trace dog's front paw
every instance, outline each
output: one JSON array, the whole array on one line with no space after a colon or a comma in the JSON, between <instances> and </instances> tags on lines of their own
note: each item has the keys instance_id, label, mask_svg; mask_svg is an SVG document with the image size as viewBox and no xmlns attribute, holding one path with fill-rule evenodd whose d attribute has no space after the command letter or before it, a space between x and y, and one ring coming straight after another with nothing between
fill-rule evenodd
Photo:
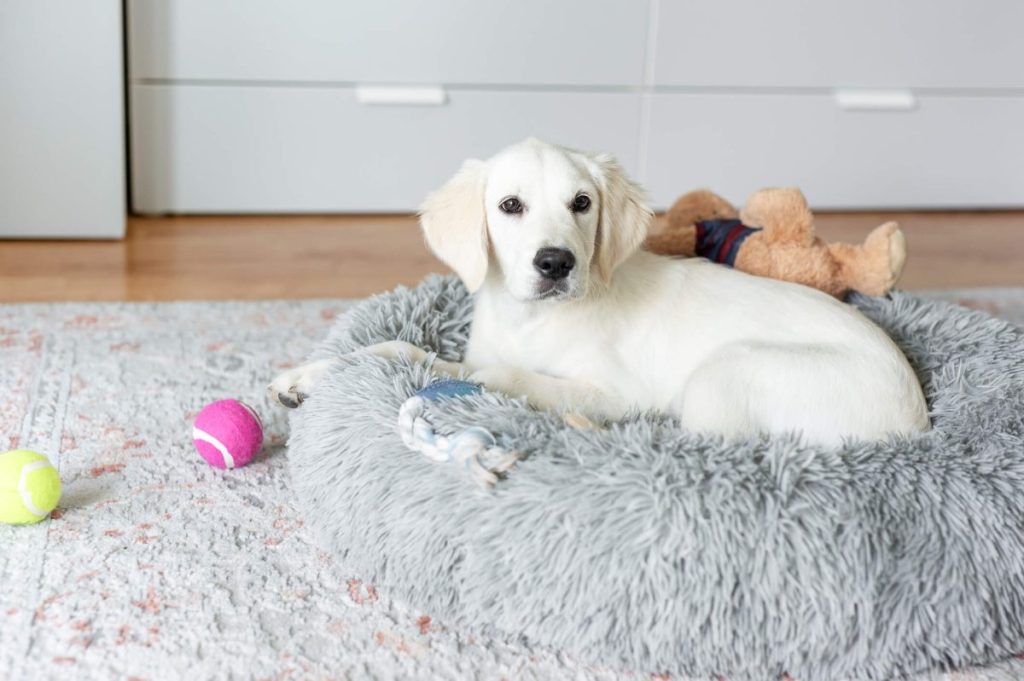
<instances>
[{"instance_id":1,"label":"dog's front paw","mask_svg":"<svg viewBox=\"0 0 1024 681\"><path fill-rule=\"evenodd\" d=\"M394 340L379 343L362 348L356 351L371 354L393 360L404 358L413 363L420 363L426 360L428 356L426 351L410 343L404 341Z\"/></svg>"},{"instance_id":2,"label":"dog's front paw","mask_svg":"<svg viewBox=\"0 0 1024 681\"><path fill-rule=\"evenodd\" d=\"M297 408L308 398L314 384L335 360L321 360L285 371L277 376L268 387L271 400L291 409Z\"/></svg>"},{"instance_id":3,"label":"dog's front paw","mask_svg":"<svg viewBox=\"0 0 1024 681\"><path fill-rule=\"evenodd\" d=\"M565 424L573 428L584 430L602 431L607 429L599 425L583 414L576 412L571 412L562 414L562 419Z\"/></svg>"},{"instance_id":4,"label":"dog's front paw","mask_svg":"<svg viewBox=\"0 0 1024 681\"><path fill-rule=\"evenodd\" d=\"M292 409L297 408L308 396L307 392L298 387L302 379L301 367L286 371L276 377L267 388L271 399L285 407Z\"/></svg>"},{"instance_id":5,"label":"dog's front paw","mask_svg":"<svg viewBox=\"0 0 1024 681\"><path fill-rule=\"evenodd\" d=\"M469 381L482 385L490 391L502 393L514 397L520 397L524 395L522 376L522 372L514 368L501 365L495 365L478 370L469 376Z\"/></svg>"}]
</instances>

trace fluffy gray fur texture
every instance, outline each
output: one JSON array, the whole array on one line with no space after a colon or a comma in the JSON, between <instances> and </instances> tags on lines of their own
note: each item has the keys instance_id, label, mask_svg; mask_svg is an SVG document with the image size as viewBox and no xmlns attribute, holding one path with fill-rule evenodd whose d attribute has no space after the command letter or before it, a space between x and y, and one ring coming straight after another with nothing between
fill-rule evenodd
<instances>
[{"instance_id":1,"label":"fluffy gray fur texture","mask_svg":"<svg viewBox=\"0 0 1024 681\"><path fill-rule=\"evenodd\" d=\"M932 409L933 432L876 443L851 442L836 450L802 446L794 437L758 438L734 447L687 431L671 418L641 413L602 432L570 429L554 414L537 412L506 396L487 394L439 403L427 415L441 433L479 424L497 433L500 443L528 456L488 494L458 472L405 449L396 430L397 411L406 398L433 379L425 368L369 356L343 361L292 416L290 463L297 497L316 533L347 568L448 625L568 651L587 661L616 668L772 680L787 672L799 681L893 677L921 670L990 662L1024 651L1024 331L985 314L896 292L887 298L856 297L853 303L892 335L918 370ZM457 360L466 341L472 300L456 279L433 276L413 290L402 289L365 301L338 322L317 356L339 356L365 344L399 338Z\"/></svg>"}]
</instances>

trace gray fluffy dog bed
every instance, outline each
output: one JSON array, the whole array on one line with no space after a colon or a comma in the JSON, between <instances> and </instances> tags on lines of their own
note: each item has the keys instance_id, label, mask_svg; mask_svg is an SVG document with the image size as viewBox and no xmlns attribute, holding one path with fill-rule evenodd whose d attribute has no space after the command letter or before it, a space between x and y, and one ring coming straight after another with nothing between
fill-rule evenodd
<instances>
[{"instance_id":1,"label":"gray fluffy dog bed","mask_svg":"<svg viewBox=\"0 0 1024 681\"><path fill-rule=\"evenodd\" d=\"M671 418L643 414L601 432L568 428L556 415L534 411L507 397L486 393L432 405L429 417L440 432L479 424L498 435L498 443L528 456L490 494L474 486L454 468L429 462L402 444L395 426L400 405L432 379L425 368L364 355L335 367L293 417L289 456L297 498L322 541L347 567L450 626L525 640L615 668L773 680L786 671L799 681L863 677L879 679L921 670L991 662L1024 650L1024 331L981 313L896 292L889 298L855 297L854 304L893 335L920 374L933 416L934 431L879 443L851 443L837 450L801 446L791 438L758 439L736 446L686 432ZM369 343L400 338L457 360L467 338L472 299L454 278L433 277L413 290L402 289L364 302L338 322L318 356L337 356Z\"/></svg>"}]
</instances>

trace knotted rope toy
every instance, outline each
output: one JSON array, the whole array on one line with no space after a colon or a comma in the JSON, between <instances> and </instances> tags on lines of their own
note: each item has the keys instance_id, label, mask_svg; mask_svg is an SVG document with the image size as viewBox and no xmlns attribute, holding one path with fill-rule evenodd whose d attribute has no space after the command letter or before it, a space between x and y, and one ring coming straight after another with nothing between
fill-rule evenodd
<instances>
[{"instance_id":1,"label":"knotted rope toy","mask_svg":"<svg viewBox=\"0 0 1024 681\"><path fill-rule=\"evenodd\" d=\"M431 384L417 392L404 402L399 412L398 427L402 440L411 450L420 452L427 460L436 463L446 463L462 467L478 485L487 490L496 483L499 475L511 469L521 457L500 447L492 433L481 427L472 426L449 435L437 434L423 415L428 403L481 393L483 389L479 385L462 380L446 379Z\"/></svg>"}]
</instances>

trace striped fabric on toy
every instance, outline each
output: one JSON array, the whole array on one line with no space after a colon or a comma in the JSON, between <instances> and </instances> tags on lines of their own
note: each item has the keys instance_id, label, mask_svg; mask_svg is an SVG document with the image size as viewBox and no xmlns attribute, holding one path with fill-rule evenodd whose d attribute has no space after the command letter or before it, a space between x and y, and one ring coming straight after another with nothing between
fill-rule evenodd
<instances>
[{"instance_id":1,"label":"striped fabric on toy","mask_svg":"<svg viewBox=\"0 0 1024 681\"><path fill-rule=\"evenodd\" d=\"M743 241L753 233L761 231L761 228L748 227L736 219L721 219L696 222L696 255L718 263L733 266L736 256Z\"/></svg>"}]
</instances>

